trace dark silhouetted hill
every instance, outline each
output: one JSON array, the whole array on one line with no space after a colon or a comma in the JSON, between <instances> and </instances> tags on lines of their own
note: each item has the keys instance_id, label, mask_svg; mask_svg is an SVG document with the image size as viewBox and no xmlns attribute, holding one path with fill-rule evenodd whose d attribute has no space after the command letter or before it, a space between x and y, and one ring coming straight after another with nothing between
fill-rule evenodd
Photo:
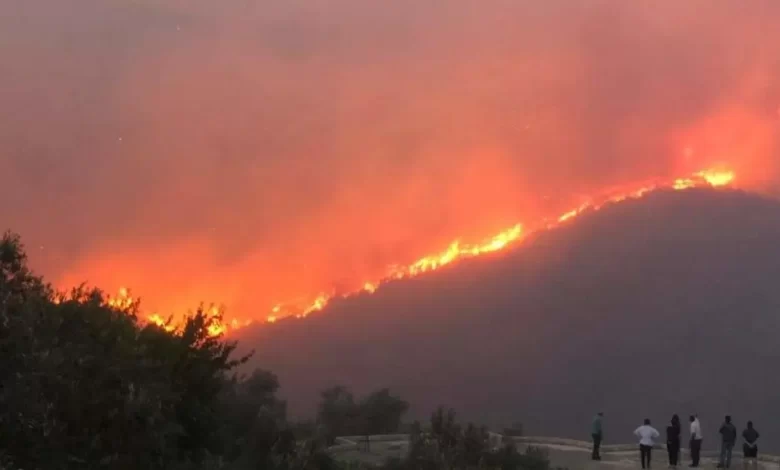
<instances>
[{"instance_id":1,"label":"dark silhouetted hill","mask_svg":"<svg viewBox=\"0 0 780 470\"><path fill-rule=\"evenodd\" d=\"M679 193L658 193L642 200L623 203L583 217L561 229L540 234L513 251L462 263L445 271L387 285L376 293L334 303L324 312L302 321L289 321L244 332L241 345L257 349L253 364L276 371L293 410L301 414L313 412L319 391L338 382L360 393L387 385L413 404L413 413L424 417L439 404L454 406L464 418L500 427L521 420L528 434L587 439L592 414L599 409L606 413L605 429L607 442L632 442L632 431L647 416L661 429L675 411L686 421L689 413L698 412L704 427L705 447L714 447L722 415L732 413L738 427L753 419L767 450L779 451L780 423L780 368L780 203L743 193L696 190Z\"/></svg>"}]
</instances>

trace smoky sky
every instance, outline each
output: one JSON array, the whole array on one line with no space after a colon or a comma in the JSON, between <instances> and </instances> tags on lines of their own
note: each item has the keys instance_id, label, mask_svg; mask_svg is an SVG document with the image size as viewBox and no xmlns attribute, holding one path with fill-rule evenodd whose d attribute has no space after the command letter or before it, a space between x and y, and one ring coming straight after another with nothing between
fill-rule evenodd
<instances>
[{"instance_id":1,"label":"smoky sky","mask_svg":"<svg viewBox=\"0 0 780 470\"><path fill-rule=\"evenodd\" d=\"M531 220L577 203L593 191L651 177L671 177L714 165L731 166L749 187L771 192L777 171L780 110L780 4L771 0L747 2L678 2L467 0L367 2L358 0L214 1L0 0L0 158L3 180L0 192L4 225L24 236L35 268L60 286L86 281L110 289L127 284L156 308L183 309L203 300L221 302L252 317L277 301L349 285L394 263L408 262L457 238L479 239L520 221Z\"/></svg>"}]
</instances>

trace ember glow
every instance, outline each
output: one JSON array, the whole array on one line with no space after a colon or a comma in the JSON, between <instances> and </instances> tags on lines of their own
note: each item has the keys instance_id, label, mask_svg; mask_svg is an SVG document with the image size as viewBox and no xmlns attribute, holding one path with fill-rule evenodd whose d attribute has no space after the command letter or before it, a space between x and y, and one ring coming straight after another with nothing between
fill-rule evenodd
<instances>
[{"instance_id":1,"label":"ember glow","mask_svg":"<svg viewBox=\"0 0 780 470\"><path fill-rule=\"evenodd\" d=\"M30 265L62 290L85 283L115 294L109 301L122 308L130 305L159 325L202 304L230 330L249 323L274 323L319 312L335 298L375 292L388 281L421 275L465 259L512 248L537 231L559 226L608 203L642 196L653 190L729 186L736 173L740 189L780 196L780 70L774 46L780 41L780 2L627 2L623 0L564 2L448 0L446 12L431 2L342 0L337 1L243 2L140 0L129 2L7 2L0 25L0 104L0 159L4 178L0 193L4 227L20 234L30 248Z\"/></svg>"},{"instance_id":2,"label":"ember glow","mask_svg":"<svg viewBox=\"0 0 780 470\"><path fill-rule=\"evenodd\" d=\"M384 283L394 280L410 278L439 269L465 259L473 258L484 254L497 252L515 246L526 238L528 234L542 230L554 229L562 224L567 223L586 212L599 210L607 205L640 198L658 190L681 190L706 187L716 188L733 186L736 176L731 170L705 170L686 177L664 182L653 182L636 186L624 192L601 195L553 219L553 221L546 220L525 230L524 225L519 223L479 243L469 244L456 239L445 249L440 252L425 256L408 265L396 265L388 267L386 276L379 279L358 283L360 287L350 292L339 294L325 291L313 296L308 303L280 303L274 306L265 318L265 322L270 324L287 317L303 318L326 307L331 300L337 297L347 297L361 293L374 293ZM209 332L214 335L220 335L251 324L252 320L222 320L222 311L214 306L206 311L217 319ZM126 309L137 301L129 293L128 289L122 287L117 296L108 298L108 305ZM177 327L176 321L168 321L158 313L147 314L147 320L172 331Z\"/></svg>"}]
</instances>

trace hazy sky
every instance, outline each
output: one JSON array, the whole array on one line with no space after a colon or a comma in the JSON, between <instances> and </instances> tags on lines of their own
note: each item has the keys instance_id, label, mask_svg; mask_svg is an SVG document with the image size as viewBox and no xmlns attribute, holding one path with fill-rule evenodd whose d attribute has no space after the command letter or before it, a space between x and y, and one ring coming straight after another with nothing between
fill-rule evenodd
<instances>
[{"instance_id":1,"label":"hazy sky","mask_svg":"<svg viewBox=\"0 0 780 470\"><path fill-rule=\"evenodd\" d=\"M0 193L3 224L24 236L36 269L61 286L85 280L112 290L126 284L146 298L149 307L181 310L201 300L223 302L243 316L263 316L273 303L373 276L389 263L408 262L461 236L478 239L516 223L564 209L600 188L653 177L681 175L715 164L731 165L746 186L770 190L780 167L780 3L774 0L630 2L623 0L470 1L260 0L0 0L0 159L3 182Z\"/></svg>"}]
</instances>

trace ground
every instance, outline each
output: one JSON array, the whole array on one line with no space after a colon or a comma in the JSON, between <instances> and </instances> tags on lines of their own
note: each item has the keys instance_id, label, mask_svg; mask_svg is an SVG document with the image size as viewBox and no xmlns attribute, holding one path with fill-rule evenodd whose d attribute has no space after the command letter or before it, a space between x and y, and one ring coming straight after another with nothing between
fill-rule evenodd
<instances>
[{"instance_id":1,"label":"ground","mask_svg":"<svg viewBox=\"0 0 780 470\"><path fill-rule=\"evenodd\" d=\"M549 456L553 467L563 467L572 470L603 470L632 469L640 468L639 455L638 449L634 450L607 451L602 453L603 460L594 462L590 458L590 451L585 447L585 443L576 446L555 444L536 443L533 445L546 448L549 452ZM338 452L333 454L339 461L358 461L377 465L392 457L402 457L406 451L406 442L402 440L387 440L389 441L372 442L369 451L352 449ZM666 450L658 449L653 451L653 468L660 469L668 468ZM710 452L704 452L700 467L705 470L716 470L717 456ZM777 457L770 460L759 462L759 470L780 470L780 466L777 462ZM731 468L735 470L742 470L742 459L739 445L734 451ZM680 470L687 470L690 462L689 456L685 452L682 456ZM522 451L528 444L519 444L518 448ZM632 446L620 446L624 448Z\"/></svg>"}]
</instances>

